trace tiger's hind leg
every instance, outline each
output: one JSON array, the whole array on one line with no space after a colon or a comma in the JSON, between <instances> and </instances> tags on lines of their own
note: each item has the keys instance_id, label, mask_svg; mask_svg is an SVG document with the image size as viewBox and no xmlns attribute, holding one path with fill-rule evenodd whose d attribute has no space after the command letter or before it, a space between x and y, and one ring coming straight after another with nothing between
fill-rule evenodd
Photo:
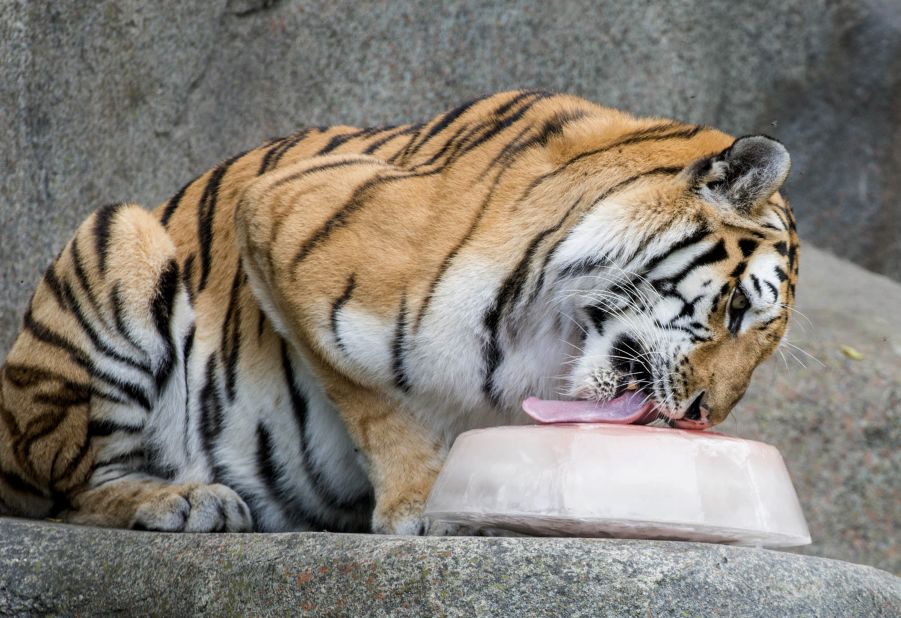
<instances>
[{"instance_id":1,"label":"tiger's hind leg","mask_svg":"<svg viewBox=\"0 0 901 618\"><path fill-rule=\"evenodd\" d=\"M25 315L24 326L6 360L0 380L0 512L36 517L59 513L68 521L104 526L173 530L248 530L251 526L250 511L234 491L222 485L174 482L190 463L184 444L186 387L185 355L193 339L193 310L180 280L174 245L162 225L149 213L135 205L114 205L98 210L85 221L42 278Z\"/></svg>"}]
</instances>

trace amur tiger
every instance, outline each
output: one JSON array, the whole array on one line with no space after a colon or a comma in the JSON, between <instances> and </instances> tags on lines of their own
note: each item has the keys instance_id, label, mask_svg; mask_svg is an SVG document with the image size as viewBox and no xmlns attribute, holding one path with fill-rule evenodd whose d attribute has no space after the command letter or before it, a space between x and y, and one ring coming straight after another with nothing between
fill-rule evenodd
<instances>
[{"instance_id":1,"label":"amur tiger","mask_svg":"<svg viewBox=\"0 0 901 618\"><path fill-rule=\"evenodd\" d=\"M635 400L668 424L707 426L721 422L744 393L754 368L774 350L786 328L798 270L798 241L790 208L778 192L789 171L790 158L782 144L765 136L731 137L713 129L654 118L638 118L573 96L518 90L474 100L421 124L363 129L341 126L304 129L228 159L193 180L151 213L129 203L104 206L88 217L44 274L27 308L21 331L4 364L0 390L0 513L105 526L171 531L322 530L422 534L421 509L451 441L464 429L527 421L520 405L526 396L586 403Z\"/></svg>"}]
</instances>

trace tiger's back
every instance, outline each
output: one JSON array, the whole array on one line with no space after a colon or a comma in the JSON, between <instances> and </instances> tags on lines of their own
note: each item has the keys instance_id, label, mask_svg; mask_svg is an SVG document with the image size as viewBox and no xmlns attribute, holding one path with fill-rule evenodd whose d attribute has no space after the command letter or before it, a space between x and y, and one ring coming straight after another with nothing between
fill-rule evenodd
<instances>
[{"instance_id":1,"label":"tiger's back","mask_svg":"<svg viewBox=\"0 0 901 618\"><path fill-rule=\"evenodd\" d=\"M546 393L558 388L531 359L535 349L516 340L517 328L544 342L548 367L566 363L566 346L580 337L564 325L534 328L522 317L545 292L544 272L598 197L628 183L677 172L696 159L730 146L732 139L716 131L654 119L637 119L573 97L516 91L473 101L423 124L374 129L342 127L303 130L227 160L192 181L151 214L126 204L103 208L85 222L42 279L26 314L23 331L7 358L0 388L0 510L38 517L61 512L72 522L173 530L369 529L374 504L376 529L404 532L410 509L399 496L414 495L420 503L452 437L465 428L510 422L511 405L535 376ZM610 157L586 185L562 176L576 172L587 153ZM647 213L648 226L679 219L680 214ZM787 270L792 297L796 259Z\"/></svg>"}]
</instances>

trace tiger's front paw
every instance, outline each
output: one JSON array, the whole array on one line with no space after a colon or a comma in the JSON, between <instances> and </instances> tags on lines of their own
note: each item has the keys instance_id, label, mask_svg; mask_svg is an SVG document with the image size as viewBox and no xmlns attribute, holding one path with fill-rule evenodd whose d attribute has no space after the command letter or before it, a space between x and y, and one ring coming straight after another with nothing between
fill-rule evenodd
<instances>
[{"instance_id":1,"label":"tiger's front paw","mask_svg":"<svg viewBox=\"0 0 901 618\"><path fill-rule=\"evenodd\" d=\"M406 535L422 536L425 532L426 525L422 515L424 504L424 499L403 499L387 505L377 503L372 520L372 532L379 534Z\"/></svg>"},{"instance_id":2,"label":"tiger's front paw","mask_svg":"<svg viewBox=\"0 0 901 618\"><path fill-rule=\"evenodd\" d=\"M252 530L252 520L250 512L243 500L232 489L220 484L209 485L186 485L166 487L150 500L140 505L136 511L130 527L136 529L175 532L243 532Z\"/></svg>"}]
</instances>

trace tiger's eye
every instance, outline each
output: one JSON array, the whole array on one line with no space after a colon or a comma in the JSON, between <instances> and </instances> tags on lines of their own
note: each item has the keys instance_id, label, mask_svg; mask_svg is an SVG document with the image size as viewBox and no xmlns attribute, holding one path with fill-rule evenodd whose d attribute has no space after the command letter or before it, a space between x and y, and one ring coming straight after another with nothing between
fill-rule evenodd
<instances>
[{"instance_id":1,"label":"tiger's eye","mask_svg":"<svg viewBox=\"0 0 901 618\"><path fill-rule=\"evenodd\" d=\"M737 311L741 311L747 309L749 305L749 301L747 297L739 287L733 294L730 305L730 309Z\"/></svg>"}]
</instances>

